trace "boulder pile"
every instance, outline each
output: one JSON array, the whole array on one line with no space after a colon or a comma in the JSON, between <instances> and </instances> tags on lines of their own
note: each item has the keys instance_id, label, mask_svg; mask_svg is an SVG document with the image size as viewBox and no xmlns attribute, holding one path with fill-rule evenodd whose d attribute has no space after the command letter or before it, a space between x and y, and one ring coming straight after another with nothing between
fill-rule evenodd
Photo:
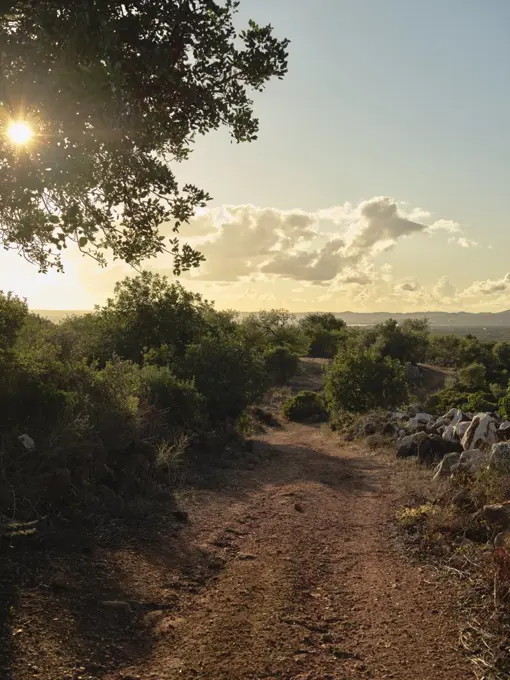
<instances>
[{"instance_id":1,"label":"boulder pile","mask_svg":"<svg viewBox=\"0 0 510 680\"><path fill-rule=\"evenodd\" d=\"M485 468L496 469L510 474L510 423L494 413L466 413L458 409L452 409L447 413L438 417L427 413L419 412L396 411L388 414L388 422L381 426L383 432L390 432L390 425L395 435L398 458L417 457L420 462L427 465L435 465L434 478L460 473L473 474Z\"/></svg>"}]
</instances>

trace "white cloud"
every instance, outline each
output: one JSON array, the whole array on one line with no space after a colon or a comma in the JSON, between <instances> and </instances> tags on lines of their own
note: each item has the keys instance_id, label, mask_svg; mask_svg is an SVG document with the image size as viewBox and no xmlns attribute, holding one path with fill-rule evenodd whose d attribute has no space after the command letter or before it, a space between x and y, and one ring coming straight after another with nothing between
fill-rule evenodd
<instances>
[{"instance_id":1,"label":"white cloud","mask_svg":"<svg viewBox=\"0 0 510 680\"><path fill-rule=\"evenodd\" d=\"M456 293L457 289L450 281L447 276L442 276L437 282L433 288L432 291L434 298L442 303L446 299L450 299L454 297Z\"/></svg>"},{"instance_id":2,"label":"white cloud","mask_svg":"<svg viewBox=\"0 0 510 680\"><path fill-rule=\"evenodd\" d=\"M478 242L474 241L463 236L461 237L450 237L447 242L451 244L456 244L463 248L470 248L478 246Z\"/></svg>"},{"instance_id":3,"label":"white cloud","mask_svg":"<svg viewBox=\"0 0 510 680\"><path fill-rule=\"evenodd\" d=\"M463 233L461 228L459 224L451 220L440 219L436 221L428 227L428 231L431 233L442 230L452 233Z\"/></svg>"},{"instance_id":4,"label":"white cloud","mask_svg":"<svg viewBox=\"0 0 510 680\"><path fill-rule=\"evenodd\" d=\"M472 282L472 284L461 293L462 297L467 298L476 298L482 296L490 296L502 293L506 293L510 288L510 273L507 273L503 278L494 280L490 279Z\"/></svg>"},{"instance_id":5,"label":"white cloud","mask_svg":"<svg viewBox=\"0 0 510 680\"><path fill-rule=\"evenodd\" d=\"M363 201L356 206L349 203L312 212L298 210L284 211L271 208L260 208L252 205L226 206L201 213L199 217L183 230L182 238L187 239L205 255L207 261L197 270L187 275L193 279L207 281L237 281L260 276L283 278L317 284L334 281L338 276L346 283L367 283L367 275L358 273L367 271L379 253L395 246L400 239L421 233L433 234L443 231L457 234L466 241L465 247L472 244L464 236L458 224L450 220L438 220L430 225L431 214L420 208L412 209L392 198L382 196Z\"/></svg>"}]
</instances>

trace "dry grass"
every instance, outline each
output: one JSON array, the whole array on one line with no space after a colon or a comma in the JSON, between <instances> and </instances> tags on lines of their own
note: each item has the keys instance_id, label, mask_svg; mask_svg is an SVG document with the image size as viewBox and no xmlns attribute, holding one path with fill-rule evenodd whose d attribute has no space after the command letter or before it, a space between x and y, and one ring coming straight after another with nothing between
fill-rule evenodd
<instances>
[{"instance_id":1,"label":"dry grass","mask_svg":"<svg viewBox=\"0 0 510 680\"><path fill-rule=\"evenodd\" d=\"M474 478L464 477L453 480L448 479L432 482L432 469L420 466L415 459L397 460L393 451L382 449L376 453L393 466L392 486L402 504L396 515L397 523L412 547L424 557L432 558L438 567L451 577L459 578L468 585L466 599L462 604L467 622L460 635L460 641L472 660L475 677L479 680L503 680L510 676L510 546L493 545L497 529L487 525L477 511L487 503L497 503L510 498L510 477L484 471Z\"/></svg>"}]
</instances>

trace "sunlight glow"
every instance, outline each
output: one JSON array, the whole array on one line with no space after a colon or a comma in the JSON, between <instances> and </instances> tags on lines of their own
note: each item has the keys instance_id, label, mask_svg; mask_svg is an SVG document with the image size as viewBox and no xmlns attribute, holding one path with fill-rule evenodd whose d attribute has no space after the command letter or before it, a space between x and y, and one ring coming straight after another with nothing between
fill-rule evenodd
<instances>
[{"instance_id":1,"label":"sunlight glow","mask_svg":"<svg viewBox=\"0 0 510 680\"><path fill-rule=\"evenodd\" d=\"M33 131L29 124L23 121L12 121L8 127L7 131L7 135L11 142L18 145L23 145L29 142L33 136Z\"/></svg>"}]
</instances>

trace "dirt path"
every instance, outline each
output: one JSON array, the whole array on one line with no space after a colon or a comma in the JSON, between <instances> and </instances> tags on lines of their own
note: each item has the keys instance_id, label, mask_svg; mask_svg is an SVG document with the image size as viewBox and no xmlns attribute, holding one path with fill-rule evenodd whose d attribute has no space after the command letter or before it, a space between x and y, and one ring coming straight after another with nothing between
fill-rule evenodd
<instances>
[{"instance_id":1,"label":"dirt path","mask_svg":"<svg viewBox=\"0 0 510 680\"><path fill-rule=\"evenodd\" d=\"M474 677L458 645L458 625L454 617L455 594L424 568L409 563L399 555L390 534L394 507L385 466L351 449L346 449L314 427L292 426L275 432L258 443L272 456L270 462L241 477L238 487L214 493L200 493L185 500L191 517L182 539L187 546L185 555L175 563L163 559L142 565L131 563L132 570L141 570L139 589L171 604L171 611L153 611L144 618L152 627L155 643L146 656L102 677L112 680L130 679L186 680L337 679L461 680ZM125 558L124 570L127 574L130 562Z\"/></svg>"}]
</instances>

